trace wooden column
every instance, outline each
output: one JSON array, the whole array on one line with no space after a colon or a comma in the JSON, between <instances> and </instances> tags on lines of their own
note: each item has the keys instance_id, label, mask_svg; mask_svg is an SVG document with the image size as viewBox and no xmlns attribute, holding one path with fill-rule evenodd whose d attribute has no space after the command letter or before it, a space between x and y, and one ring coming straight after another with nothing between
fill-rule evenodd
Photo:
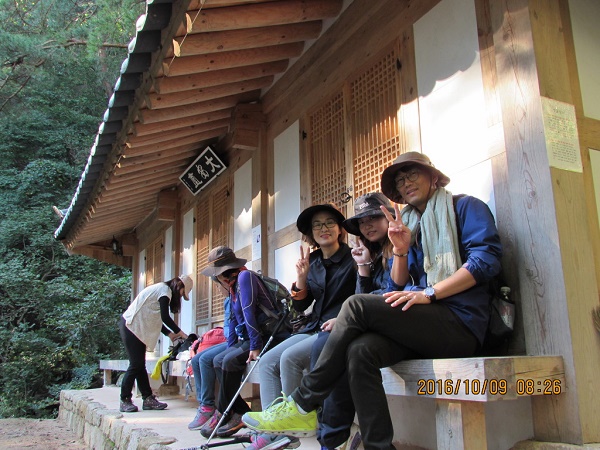
<instances>
[{"instance_id":1,"label":"wooden column","mask_svg":"<svg viewBox=\"0 0 600 450\"><path fill-rule=\"evenodd\" d=\"M436 400L436 420L437 448L445 450L467 450L472 449L483 450L487 449L487 439L485 417L485 403L479 402L463 402L447 400Z\"/></svg>"},{"instance_id":2,"label":"wooden column","mask_svg":"<svg viewBox=\"0 0 600 450\"><path fill-rule=\"evenodd\" d=\"M583 174L550 168L547 154L541 102L541 96L573 104L565 46L565 37L558 0L489 0L506 148L507 174L507 194L515 229L515 270L518 274L527 353L533 355L563 355L565 364L566 384L561 395L532 399L536 440L581 444L600 441L600 405L594 397L600 386L600 345L592 325L590 311L598 300L594 262L586 217Z\"/></svg>"}]
</instances>

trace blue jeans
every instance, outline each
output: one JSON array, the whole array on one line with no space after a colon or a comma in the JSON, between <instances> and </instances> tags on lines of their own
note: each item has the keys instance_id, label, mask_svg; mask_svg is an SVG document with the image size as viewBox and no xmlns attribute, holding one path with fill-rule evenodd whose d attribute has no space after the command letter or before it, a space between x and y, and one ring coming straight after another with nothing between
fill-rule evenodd
<instances>
[{"instance_id":1,"label":"blue jeans","mask_svg":"<svg viewBox=\"0 0 600 450\"><path fill-rule=\"evenodd\" d=\"M210 347L195 355L191 360L191 364L194 375L195 386L196 390L196 397L199 407L203 406L215 408L215 387L216 375L213 363L213 358L227 348L227 343L225 342Z\"/></svg>"}]
</instances>

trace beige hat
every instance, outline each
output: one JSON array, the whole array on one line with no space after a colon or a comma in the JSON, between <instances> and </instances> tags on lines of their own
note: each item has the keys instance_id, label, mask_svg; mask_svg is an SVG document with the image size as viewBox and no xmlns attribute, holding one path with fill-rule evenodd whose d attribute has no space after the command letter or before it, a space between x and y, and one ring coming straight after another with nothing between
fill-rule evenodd
<instances>
[{"instance_id":1,"label":"beige hat","mask_svg":"<svg viewBox=\"0 0 600 450\"><path fill-rule=\"evenodd\" d=\"M223 246L218 246L210 251L207 258L208 266L200 272L204 275L211 277L219 275L224 272L231 269L241 268L246 264L247 260L242 258L237 258L235 254L231 248Z\"/></svg>"},{"instance_id":2,"label":"beige hat","mask_svg":"<svg viewBox=\"0 0 600 450\"><path fill-rule=\"evenodd\" d=\"M407 166L416 165L430 171L433 175L438 177L437 187L444 187L450 182L450 178L436 168L427 156L419 152L409 151L398 156L392 165L388 166L383 172L381 178L381 190L386 197L397 203L405 203L397 188L395 178L399 171Z\"/></svg>"},{"instance_id":3,"label":"beige hat","mask_svg":"<svg viewBox=\"0 0 600 450\"><path fill-rule=\"evenodd\" d=\"M193 288L193 281L190 275L180 275L178 278L183 282L184 286L184 294L183 296L185 300L189 300L189 294Z\"/></svg>"}]
</instances>

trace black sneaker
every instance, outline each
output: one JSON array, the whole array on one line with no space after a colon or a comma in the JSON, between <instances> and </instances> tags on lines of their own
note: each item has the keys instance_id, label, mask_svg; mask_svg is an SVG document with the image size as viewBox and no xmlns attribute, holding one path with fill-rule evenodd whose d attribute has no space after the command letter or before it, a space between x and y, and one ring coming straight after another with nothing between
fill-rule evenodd
<instances>
[{"instance_id":1,"label":"black sneaker","mask_svg":"<svg viewBox=\"0 0 600 450\"><path fill-rule=\"evenodd\" d=\"M132 402L131 398L126 398L125 400L121 400L120 403L120 412L136 412L138 411L138 407L132 403Z\"/></svg>"},{"instance_id":2,"label":"black sneaker","mask_svg":"<svg viewBox=\"0 0 600 450\"><path fill-rule=\"evenodd\" d=\"M155 395L150 395L152 396L146 397L143 401L143 410L162 410L166 409L168 405L164 403L158 401Z\"/></svg>"}]
</instances>

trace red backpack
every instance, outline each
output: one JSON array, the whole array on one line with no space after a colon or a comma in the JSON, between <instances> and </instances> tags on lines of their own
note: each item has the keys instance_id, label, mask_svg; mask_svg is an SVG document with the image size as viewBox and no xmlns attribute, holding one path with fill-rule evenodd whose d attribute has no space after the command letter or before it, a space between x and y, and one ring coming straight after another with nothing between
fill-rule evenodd
<instances>
[{"instance_id":1,"label":"red backpack","mask_svg":"<svg viewBox=\"0 0 600 450\"><path fill-rule=\"evenodd\" d=\"M197 354L213 346L227 341L225 336L223 327L216 327L209 330L203 334L200 338L195 341L190 348L190 359ZM193 375L193 371L191 366L188 361L186 369L187 373L191 376Z\"/></svg>"},{"instance_id":2,"label":"red backpack","mask_svg":"<svg viewBox=\"0 0 600 450\"><path fill-rule=\"evenodd\" d=\"M217 344L221 343L226 342L226 338L224 334L224 330L223 327L216 327L211 329L206 332L197 340L192 344L190 353L190 357L192 357L196 354L201 352Z\"/></svg>"}]
</instances>

